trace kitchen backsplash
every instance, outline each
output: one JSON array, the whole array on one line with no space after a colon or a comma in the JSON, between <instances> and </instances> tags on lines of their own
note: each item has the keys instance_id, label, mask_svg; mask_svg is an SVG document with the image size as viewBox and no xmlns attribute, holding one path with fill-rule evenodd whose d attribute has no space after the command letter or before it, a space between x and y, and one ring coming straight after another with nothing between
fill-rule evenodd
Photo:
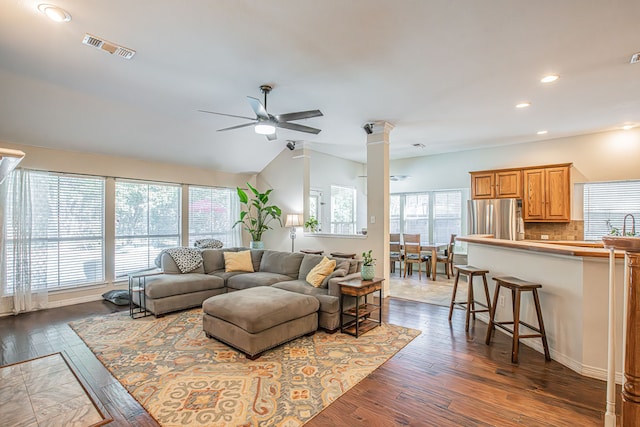
<instances>
[{"instance_id":1,"label":"kitchen backsplash","mask_svg":"<svg viewBox=\"0 0 640 427\"><path fill-rule=\"evenodd\" d=\"M539 223L525 222L525 239L530 240L541 240L543 235L547 235L549 240L575 240L580 241L584 239L584 220L574 220L568 223Z\"/></svg>"}]
</instances>

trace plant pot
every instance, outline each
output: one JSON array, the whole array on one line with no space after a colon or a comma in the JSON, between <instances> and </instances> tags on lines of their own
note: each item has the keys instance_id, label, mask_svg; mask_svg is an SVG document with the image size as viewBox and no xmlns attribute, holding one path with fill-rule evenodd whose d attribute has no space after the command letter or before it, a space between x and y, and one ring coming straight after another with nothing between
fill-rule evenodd
<instances>
[{"instance_id":1,"label":"plant pot","mask_svg":"<svg viewBox=\"0 0 640 427\"><path fill-rule=\"evenodd\" d=\"M363 280L371 280L374 278L375 274L375 266L367 266L363 265L361 271L361 276Z\"/></svg>"},{"instance_id":2,"label":"plant pot","mask_svg":"<svg viewBox=\"0 0 640 427\"><path fill-rule=\"evenodd\" d=\"M264 249L264 242L262 241L251 241L250 244L250 248L253 249Z\"/></svg>"}]
</instances>

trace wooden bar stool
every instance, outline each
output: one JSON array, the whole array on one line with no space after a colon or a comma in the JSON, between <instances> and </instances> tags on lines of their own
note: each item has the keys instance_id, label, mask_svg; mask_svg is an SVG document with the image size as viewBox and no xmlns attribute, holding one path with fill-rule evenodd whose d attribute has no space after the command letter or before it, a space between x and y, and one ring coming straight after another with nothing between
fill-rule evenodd
<instances>
[{"instance_id":1,"label":"wooden bar stool","mask_svg":"<svg viewBox=\"0 0 640 427\"><path fill-rule=\"evenodd\" d=\"M523 338L542 338L545 357L547 361L551 360L546 337L537 289L543 287L540 284L529 282L513 277L495 277L496 284L490 317L486 338L486 344L490 344L492 333L496 326L513 334L512 353L512 363L518 363L519 340ZM512 299L513 320L509 321L495 322L495 308L498 300L500 289L503 287L511 289ZM533 296L539 327L537 328L520 320L521 292L531 291ZM519 325L522 325L536 332L535 334L521 334L519 330ZM506 328L508 324L513 325L513 329Z\"/></svg>"},{"instance_id":2,"label":"wooden bar stool","mask_svg":"<svg viewBox=\"0 0 640 427\"><path fill-rule=\"evenodd\" d=\"M456 271L452 296L450 305L449 316L449 322L451 322L455 304L465 307L466 313L465 331L469 331L469 325L470 315L473 314L474 322L476 317L474 313L481 312L491 312L491 303L486 276L486 274L490 271L469 265L459 265L454 267ZM484 290L486 298L487 304L485 304L475 300L473 288L473 278L476 276L481 276L483 280ZM468 279L468 284L467 301L456 301L456 295L460 274L466 275ZM476 309L475 304L485 307L484 309Z\"/></svg>"}]
</instances>

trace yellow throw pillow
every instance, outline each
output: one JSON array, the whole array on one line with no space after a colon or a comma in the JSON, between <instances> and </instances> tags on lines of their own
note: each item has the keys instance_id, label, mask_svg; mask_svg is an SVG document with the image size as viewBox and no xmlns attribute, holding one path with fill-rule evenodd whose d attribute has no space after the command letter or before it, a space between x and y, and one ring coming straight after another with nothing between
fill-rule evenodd
<instances>
[{"instance_id":1,"label":"yellow throw pillow","mask_svg":"<svg viewBox=\"0 0 640 427\"><path fill-rule=\"evenodd\" d=\"M313 287L320 287L324 279L334 271L336 265L336 261L323 257L323 260L318 264L310 271L306 277L306 281L310 283Z\"/></svg>"},{"instance_id":2,"label":"yellow throw pillow","mask_svg":"<svg viewBox=\"0 0 640 427\"><path fill-rule=\"evenodd\" d=\"M235 252L224 252L225 272L254 272L253 264L251 257L251 253L250 249L245 251Z\"/></svg>"}]
</instances>

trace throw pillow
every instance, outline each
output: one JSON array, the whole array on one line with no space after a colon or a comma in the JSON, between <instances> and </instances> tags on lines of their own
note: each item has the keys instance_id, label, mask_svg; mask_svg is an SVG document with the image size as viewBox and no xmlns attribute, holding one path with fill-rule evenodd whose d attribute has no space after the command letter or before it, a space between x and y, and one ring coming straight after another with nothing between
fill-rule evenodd
<instances>
[{"instance_id":1,"label":"throw pillow","mask_svg":"<svg viewBox=\"0 0 640 427\"><path fill-rule=\"evenodd\" d=\"M324 279L334 271L336 264L336 260L330 260L326 257L324 257L321 262L312 269L308 274L305 280L315 287L321 287Z\"/></svg>"},{"instance_id":2,"label":"throw pillow","mask_svg":"<svg viewBox=\"0 0 640 427\"><path fill-rule=\"evenodd\" d=\"M251 257L251 250L246 251L232 252L224 252L225 272L254 272L253 264Z\"/></svg>"},{"instance_id":3,"label":"throw pillow","mask_svg":"<svg viewBox=\"0 0 640 427\"><path fill-rule=\"evenodd\" d=\"M130 299L128 290L112 290L101 295L106 300L116 305L129 305Z\"/></svg>"},{"instance_id":4,"label":"throw pillow","mask_svg":"<svg viewBox=\"0 0 640 427\"><path fill-rule=\"evenodd\" d=\"M195 241L194 246L195 247L201 249L218 249L223 247L223 242L220 241L216 239L200 239Z\"/></svg>"}]
</instances>

